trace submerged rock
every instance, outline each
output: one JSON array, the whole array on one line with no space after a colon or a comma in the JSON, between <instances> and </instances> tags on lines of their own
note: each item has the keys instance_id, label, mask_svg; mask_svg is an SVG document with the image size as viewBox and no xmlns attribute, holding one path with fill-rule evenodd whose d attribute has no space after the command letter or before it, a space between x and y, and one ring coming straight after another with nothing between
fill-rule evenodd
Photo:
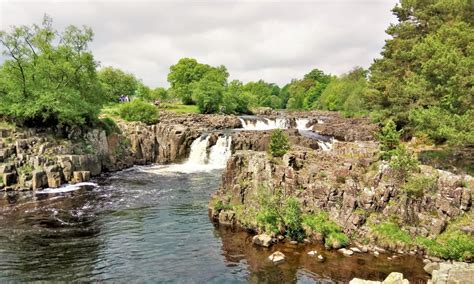
<instances>
[{"instance_id":1,"label":"submerged rock","mask_svg":"<svg viewBox=\"0 0 474 284\"><path fill-rule=\"evenodd\" d=\"M350 256L353 255L354 252L352 250L344 248L340 248L342 249L337 250L346 256Z\"/></svg>"},{"instance_id":2,"label":"submerged rock","mask_svg":"<svg viewBox=\"0 0 474 284\"><path fill-rule=\"evenodd\" d=\"M274 264L277 264L285 261L285 255L279 251L276 251L268 257Z\"/></svg>"},{"instance_id":3,"label":"submerged rock","mask_svg":"<svg viewBox=\"0 0 474 284\"><path fill-rule=\"evenodd\" d=\"M317 251L313 250L307 253L309 256L316 256L318 254Z\"/></svg>"}]
</instances>

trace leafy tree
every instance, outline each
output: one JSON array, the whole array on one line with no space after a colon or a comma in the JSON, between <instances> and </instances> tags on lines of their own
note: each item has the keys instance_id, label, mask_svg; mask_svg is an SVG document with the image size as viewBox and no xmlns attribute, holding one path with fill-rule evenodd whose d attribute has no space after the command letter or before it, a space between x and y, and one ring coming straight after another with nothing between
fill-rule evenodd
<instances>
[{"instance_id":1,"label":"leafy tree","mask_svg":"<svg viewBox=\"0 0 474 284\"><path fill-rule=\"evenodd\" d=\"M276 129L272 131L270 139L270 152L273 157L281 157L285 154L287 153L290 148L290 144L289 141L288 136L283 130L279 129Z\"/></svg>"},{"instance_id":2,"label":"leafy tree","mask_svg":"<svg viewBox=\"0 0 474 284\"><path fill-rule=\"evenodd\" d=\"M2 83L0 90L0 116L20 124L36 126L57 126L61 127L80 126L92 123L96 118L102 103L102 93L96 71L97 64L88 48L88 43L92 41L93 33L89 27L78 28L74 26L70 26L60 33L53 28L51 17L45 16L41 25L14 27L8 32L0 31L0 43L3 47L3 54L8 58L0 68L0 76Z\"/></svg>"},{"instance_id":3,"label":"leafy tree","mask_svg":"<svg viewBox=\"0 0 474 284\"><path fill-rule=\"evenodd\" d=\"M221 105L226 87L228 74L226 68L222 66L217 68L214 68L207 73L204 78L192 84L192 95L193 101L195 101L201 113L214 113L219 111L219 106Z\"/></svg>"},{"instance_id":4,"label":"leafy tree","mask_svg":"<svg viewBox=\"0 0 474 284\"><path fill-rule=\"evenodd\" d=\"M157 87L151 91L151 98L154 100L158 99L163 101L170 100L171 98L169 95L168 91L164 88L160 87Z\"/></svg>"},{"instance_id":5,"label":"leafy tree","mask_svg":"<svg viewBox=\"0 0 474 284\"><path fill-rule=\"evenodd\" d=\"M198 63L196 59L190 58L183 58L178 61L178 63L170 67L170 72L168 75L168 81L171 85L170 90L174 96L181 99L184 104L193 104L191 84L199 81L213 68L206 64Z\"/></svg>"},{"instance_id":6,"label":"leafy tree","mask_svg":"<svg viewBox=\"0 0 474 284\"><path fill-rule=\"evenodd\" d=\"M250 95L250 105L253 107L270 107L276 109L281 108L282 104L281 98L279 97L280 91L279 87L275 84L266 82L262 80L255 82L249 82L242 88Z\"/></svg>"},{"instance_id":7,"label":"leafy tree","mask_svg":"<svg viewBox=\"0 0 474 284\"><path fill-rule=\"evenodd\" d=\"M130 97L134 96L136 91L138 87L138 82L134 75L126 73L121 70L110 67L105 67L98 72L98 76L101 84L104 91L104 95L108 102L118 102L121 95Z\"/></svg>"},{"instance_id":8,"label":"leafy tree","mask_svg":"<svg viewBox=\"0 0 474 284\"><path fill-rule=\"evenodd\" d=\"M386 32L393 37L387 40L382 52L382 58L376 60L371 67L370 85L375 91L366 96L366 103L370 109L377 112L380 119L392 118L397 125L411 132L415 129L421 130L419 123L422 117L432 121L436 118L429 118L434 112L438 114L442 113L444 117L450 116L446 125L442 122L429 125L429 136L438 142L443 142L452 136L441 134L446 128L450 132L464 132L461 125L456 126L451 122L457 120L456 116L463 116L472 109L474 98L473 93L474 45L473 10L472 1L466 0L435 0L431 1L402 1L392 10L398 19L398 23L389 27ZM437 111L424 111L435 107ZM465 134L472 137L472 133Z\"/></svg>"},{"instance_id":9,"label":"leafy tree","mask_svg":"<svg viewBox=\"0 0 474 284\"><path fill-rule=\"evenodd\" d=\"M324 72L318 69L315 69L305 75L303 79L299 80L292 80L288 88L289 96L287 106L287 108L292 109L308 109L313 108L314 104L330 82L332 78L330 75L324 74Z\"/></svg>"},{"instance_id":10,"label":"leafy tree","mask_svg":"<svg viewBox=\"0 0 474 284\"><path fill-rule=\"evenodd\" d=\"M231 113L235 114L244 113L249 113L250 94L244 91L242 82L236 80L232 80L234 81L230 82L225 92L224 92L222 105L223 105L225 113Z\"/></svg>"},{"instance_id":11,"label":"leafy tree","mask_svg":"<svg viewBox=\"0 0 474 284\"><path fill-rule=\"evenodd\" d=\"M338 77L333 78L318 98L313 104L314 108L336 111L341 111L348 115L362 114L365 110L365 108L363 100L368 91L366 76L367 76L367 71L359 67L357 67L348 73Z\"/></svg>"}]
</instances>

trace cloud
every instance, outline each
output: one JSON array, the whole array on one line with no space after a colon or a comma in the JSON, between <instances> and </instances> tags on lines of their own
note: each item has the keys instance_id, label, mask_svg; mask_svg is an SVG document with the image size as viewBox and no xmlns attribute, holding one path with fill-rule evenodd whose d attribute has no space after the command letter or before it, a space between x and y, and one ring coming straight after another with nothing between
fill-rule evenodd
<instances>
[{"instance_id":1,"label":"cloud","mask_svg":"<svg viewBox=\"0 0 474 284\"><path fill-rule=\"evenodd\" d=\"M334 74L341 74L356 66L368 67L381 50L387 36L384 31L395 19L390 11L397 1L391 0L287 1L283 2L263 1L131 1L126 2L112 1L24 1L0 0L0 29L4 30L13 25L39 23L45 13L53 17L55 25L59 30L70 24L91 26L96 34L91 47L97 60L104 66L114 66L135 74L150 86L167 86L166 78L170 66L183 57L193 57L204 63L215 65L226 65L233 79L248 81L261 79L283 85L315 68Z\"/></svg>"}]
</instances>

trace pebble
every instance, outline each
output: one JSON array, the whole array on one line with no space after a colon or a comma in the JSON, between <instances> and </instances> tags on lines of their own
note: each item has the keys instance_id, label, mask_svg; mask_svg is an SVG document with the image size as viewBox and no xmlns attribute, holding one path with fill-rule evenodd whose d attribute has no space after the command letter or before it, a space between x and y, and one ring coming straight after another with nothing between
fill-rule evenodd
<instances>
[{"instance_id":1,"label":"pebble","mask_svg":"<svg viewBox=\"0 0 474 284\"><path fill-rule=\"evenodd\" d=\"M318 255L317 259L318 257L318 261L322 262L326 259L321 255Z\"/></svg>"},{"instance_id":2,"label":"pebble","mask_svg":"<svg viewBox=\"0 0 474 284\"><path fill-rule=\"evenodd\" d=\"M352 250L352 251L357 253L361 253L361 250L359 248L355 247L351 247L350 250Z\"/></svg>"},{"instance_id":3,"label":"pebble","mask_svg":"<svg viewBox=\"0 0 474 284\"><path fill-rule=\"evenodd\" d=\"M296 241L290 241L290 244L292 245L296 245L299 243Z\"/></svg>"},{"instance_id":4,"label":"pebble","mask_svg":"<svg viewBox=\"0 0 474 284\"><path fill-rule=\"evenodd\" d=\"M354 253L353 251L349 249L342 248L338 250L338 251L342 253L346 256L350 256Z\"/></svg>"},{"instance_id":5,"label":"pebble","mask_svg":"<svg viewBox=\"0 0 474 284\"><path fill-rule=\"evenodd\" d=\"M373 253L375 256L379 256L379 252L378 251L374 251Z\"/></svg>"},{"instance_id":6,"label":"pebble","mask_svg":"<svg viewBox=\"0 0 474 284\"><path fill-rule=\"evenodd\" d=\"M307 254L311 256L316 256L317 255L317 251L314 250L307 253Z\"/></svg>"}]
</instances>

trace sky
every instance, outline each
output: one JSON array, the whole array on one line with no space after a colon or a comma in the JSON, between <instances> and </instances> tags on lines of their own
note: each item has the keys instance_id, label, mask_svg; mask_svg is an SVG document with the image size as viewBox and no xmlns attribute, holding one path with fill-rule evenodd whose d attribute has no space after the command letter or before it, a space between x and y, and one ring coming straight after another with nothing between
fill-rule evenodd
<instances>
[{"instance_id":1,"label":"sky","mask_svg":"<svg viewBox=\"0 0 474 284\"><path fill-rule=\"evenodd\" d=\"M0 30L8 31L11 26L40 23L44 14L51 15L56 29L61 30L68 25L86 25L94 29L94 40L90 47L101 67L112 66L134 74L150 87L168 86L167 77L169 67L184 57L192 57L203 63L226 66L230 74L230 79L238 79L244 82L262 80L282 86L295 78L299 78L315 68L337 75L350 71L355 66L369 67L375 58L380 57L381 48L388 37L384 32L390 23L395 23L396 19L390 11L398 0L354 0L272 1L185 0L169 1L113 1L109 0L93 1L41 0L31 1L0 0ZM0 62L6 59L2 55Z\"/></svg>"}]
</instances>

